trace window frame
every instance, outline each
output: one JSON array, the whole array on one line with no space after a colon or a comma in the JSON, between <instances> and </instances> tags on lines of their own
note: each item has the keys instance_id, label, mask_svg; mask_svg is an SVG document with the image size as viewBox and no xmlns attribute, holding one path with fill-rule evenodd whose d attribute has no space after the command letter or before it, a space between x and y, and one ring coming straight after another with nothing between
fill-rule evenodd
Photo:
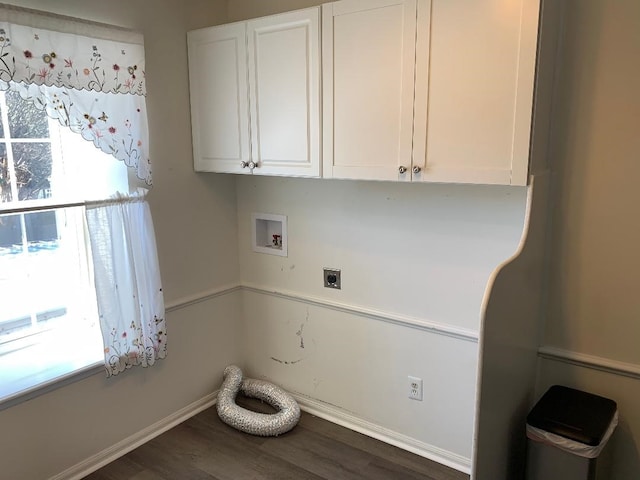
<instances>
[{"instance_id":1,"label":"window frame","mask_svg":"<svg viewBox=\"0 0 640 480\"><path fill-rule=\"evenodd\" d=\"M56 358L41 368L24 367L22 379L16 379L15 370L11 371L13 359L29 353L51 359L48 355L53 349L50 345L61 331L69 328L67 324L75 324L79 322L67 309L61 320L55 319L48 327L38 324L39 313L26 308L31 319L31 326L11 333L0 335L0 376L4 381L0 388L0 410L4 409L104 370L104 356L92 275L89 275L92 296L85 301L92 302L91 321L93 328L81 331L97 335L88 343L95 348L90 354L74 352L65 359ZM60 213L69 208L82 208L91 202L83 201L64 202L66 195L50 195L35 199L19 200L16 172L12 146L19 143L49 143L52 168L61 168L61 176L69 175L64 159L62 134L65 127L42 111L48 123L48 137L12 138L5 91L0 91L0 119L3 133L0 143L5 146L11 189L11 201L0 202L0 216L19 215L20 225L21 251L15 255L29 255L29 243L25 218L31 213L50 211L56 212L57 236L60 240L60 219L64 214L64 219L75 216L74 225L62 227L66 233L75 236L71 241L79 258L83 256L90 257L90 246L84 222L78 219L78 215L84 216L84 212ZM114 165L126 172L127 182L131 188L129 169L120 161L113 159ZM87 262L81 266L90 274L91 264ZM91 145L97 155L106 155ZM88 142L74 132L80 142ZM23 378L29 378L31 382L24 382ZM82 346L76 350L83 352ZM65 349L71 344L64 344Z\"/></svg>"}]
</instances>

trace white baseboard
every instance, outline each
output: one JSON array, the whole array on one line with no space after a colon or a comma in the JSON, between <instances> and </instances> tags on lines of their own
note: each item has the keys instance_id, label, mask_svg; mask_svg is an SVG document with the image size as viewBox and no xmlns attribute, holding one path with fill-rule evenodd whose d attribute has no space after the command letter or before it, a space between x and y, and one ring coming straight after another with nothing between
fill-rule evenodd
<instances>
[{"instance_id":1,"label":"white baseboard","mask_svg":"<svg viewBox=\"0 0 640 480\"><path fill-rule=\"evenodd\" d=\"M217 391L216 391L195 402L179 410L165 418L106 449L90 457L85 460L50 478L49 480L79 480L102 467L128 453L136 448L186 420L214 405L217 397Z\"/></svg>"},{"instance_id":2,"label":"white baseboard","mask_svg":"<svg viewBox=\"0 0 640 480\"><path fill-rule=\"evenodd\" d=\"M410 452L467 474L471 474L471 463L470 459L388 429L363 419L335 406L298 394L292 394L299 403L301 410L334 423Z\"/></svg>"},{"instance_id":3,"label":"white baseboard","mask_svg":"<svg viewBox=\"0 0 640 480\"><path fill-rule=\"evenodd\" d=\"M332 405L298 394L292 394L299 403L301 410L347 428L465 473L469 474L471 470L471 460L467 458L420 441L370 422ZM148 427L54 476L48 480L79 480L111 462L119 458L177 425L205 410L216 404L217 390Z\"/></svg>"}]
</instances>

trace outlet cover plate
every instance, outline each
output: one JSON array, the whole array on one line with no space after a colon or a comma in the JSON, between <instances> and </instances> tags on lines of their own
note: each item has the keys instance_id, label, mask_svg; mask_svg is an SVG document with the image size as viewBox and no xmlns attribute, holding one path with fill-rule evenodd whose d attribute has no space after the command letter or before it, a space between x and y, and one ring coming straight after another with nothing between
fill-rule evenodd
<instances>
[{"instance_id":1,"label":"outlet cover plate","mask_svg":"<svg viewBox=\"0 0 640 480\"><path fill-rule=\"evenodd\" d=\"M410 376L408 376L408 397L415 400L422 401L423 399L423 381L421 378Z\"/></svg>"},{"instance_id":2,"label":"outlet cover plate","mask_svg":"<svg viewBox=\"0 0 640 480\"><path fill-rule=\"evenodd\" d=\"M324 267L323 272L324 287L328 288L341 289L341 272L339 269L325 268Z\"/></svg>"}]
</instances>

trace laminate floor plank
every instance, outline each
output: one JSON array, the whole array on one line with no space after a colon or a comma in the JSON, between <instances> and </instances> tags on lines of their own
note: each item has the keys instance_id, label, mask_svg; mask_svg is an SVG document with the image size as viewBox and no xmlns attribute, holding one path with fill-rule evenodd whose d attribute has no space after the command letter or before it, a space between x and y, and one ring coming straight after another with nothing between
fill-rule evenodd
<instances>
[{"instance_id":1,"label":"laminate floor plank","mask_svg":"<svg viewBox=\"0 0 640 480\"><path fill-rule=\"evenodd\" d=\"M261 443L250 441L255 438L229 428L229 431L212 429L207 433L199 424L197 428L192 429L197 438L210 446L204 455L198 455L193 460L194 464L200 469L212 475L219 480L234 480L242 478L258 479L283 478L318 480L318 477L281 458L268 454L262 450Z\"/></svg>"},{"instance_id":2,"label":"laminate floor plank","mask_svg":"<svg viewBox=\"0 0 640 480\"><path fill-rule=\"evenodd\" d=\"M291 435L285 435L277 442L268 443L263 446L264 450L280 458L295 459L295 463L306 470L310 471L323 478L330 479L338 478L346 480L358 480L362 479L361 473L370 461L371 457L361 451L344 444L338 444L302 428L296 428Z\"/></svg>"},{"instance_id":3,"label":"laminate floor plank","mask_svg":"<svg viewBox=\"0 0 640 480\"><path fill-rule=\"evenodd\" d=\"M105 466L90 476L91 480L111 480L132 479L136 479L145 472L144 468L125 456Z\"/></svg>"},{"instance_id":4,"label":"laminate floor plank","mask_svg":"<svg viewBox=\"0 0 640 480\"><path fill-rule=\"evenodd\" d=\"M278 437L257 437L240 432L220 421L214 406L189 419L88 476L85 480L468 480L469 476L439 464L303 412L300 423L291 431ZM238 404L252 410L267 413L274 412L272 407L257 400L238 397Z\"/></svg>"},{"instance_id":5,"label":"laminate floor plank","mask_svg":"<svg viewBox=\"0 0 640 480\"><path fill-rule=\"evenodd\" d=\"M224 480L240 478L253 478L256 465L256 458L260 456L259 444L252 443L250 438L229 438L225 433L214 428L209 428L206 423L201 423L197 421L191 422L187 421L182 426L186 436L191 440L183 445L179 438L164 442L163 448L172 451L177 451L179 456L178 462L188 463L218 480Z\"/></svg>"},{"instance_id":6,"label":"laminate floor plank","mask_svg":"<svg viewBox=\"0 0 640 480\"><path fill-rule=\"evenodd\" d=\"M302 417L299 425L327 436L338 442L344 443L367 451L375 456L403 466L418 473L435 480L469 480L469 475L424 458L386 443L373 440L367 436L346 428L341 427L318 417L310 415L306 415Z\"/></svg>"},{"instance_id":7,"label":"laminate floor plank","mask_svg":"<svg viewBox=\"0 0 640 480\"><path fill-rule=\"evenodd\" d=\"M187 460L184 455L176 454L164 447L163 443L156 438L139 447L128 454L127 455L132 461L142 466L148 471L153 473L163 480L176 480L180 479L199 480L217 480L215 476L209 474L200 469L192 462Z\"/></svg>"},{"instance_id":8,"label":"laminate floor plank","mask_svg":"<svg viewBox=\"0 0 640 480\"><path fill-rule=\"evenodd\" d=\"M396 480L435 480L435 477L430 476L423 473L419 473L407 467L380 458L374 457L361 473L362 473L362 477L371 480L387 480L391 479Z\"/></svg>"}]
</instances>

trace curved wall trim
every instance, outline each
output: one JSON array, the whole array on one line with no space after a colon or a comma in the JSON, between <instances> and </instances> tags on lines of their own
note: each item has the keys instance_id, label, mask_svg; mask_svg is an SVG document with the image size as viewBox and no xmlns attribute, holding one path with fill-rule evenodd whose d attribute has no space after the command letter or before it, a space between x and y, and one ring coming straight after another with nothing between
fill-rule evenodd
<instances>
[{"instance_id":1,"label":"curved wall trim","mask_svg":"<svg viewBox=\"0 0 640 480\"><path fill-rule=\"evenodd\" d=\"M640 379L640 364L628 363L618 361L602 357L571 351L549 346L543 346L538 349L538 355L542 358L571 364L617 375Z\"/></svg>"},{"instance_id":2,"label":"curved wall trim","mask_svg":"<svg viewBox=\"0 0 640 480\"><path fill-rule=\"evenodd\" d=\"M372 309L356 305L346 304L320 298L303 295L292 292L276 291L254 285L245 284L241 288L245 291L271 296L331 309L345 313L361 316L397 325L429 332L435 334L452 337L457 339L474 343L478 343L479 335L477 331L446 324L421 319L405 315Z\"/></svg>"},{"instance_id":3,"label":"curved wall trim","mask_svg":"<svg viewBox=\"0 0 640 480\"><path fill-rule=\"evenodd\" d=\"M473 446L473 465L472 480L505 480L521 477L524 473L526 454L526 438L522 437L520 429L524 423L533 397L537 371L539 327L544 288L545 254L550 175L546 174L532 176L528 191L525 220L520 244L512 257L497 267L488 281L482 306L477 384L476 417Z\"/></svg>"}]
</instances>

